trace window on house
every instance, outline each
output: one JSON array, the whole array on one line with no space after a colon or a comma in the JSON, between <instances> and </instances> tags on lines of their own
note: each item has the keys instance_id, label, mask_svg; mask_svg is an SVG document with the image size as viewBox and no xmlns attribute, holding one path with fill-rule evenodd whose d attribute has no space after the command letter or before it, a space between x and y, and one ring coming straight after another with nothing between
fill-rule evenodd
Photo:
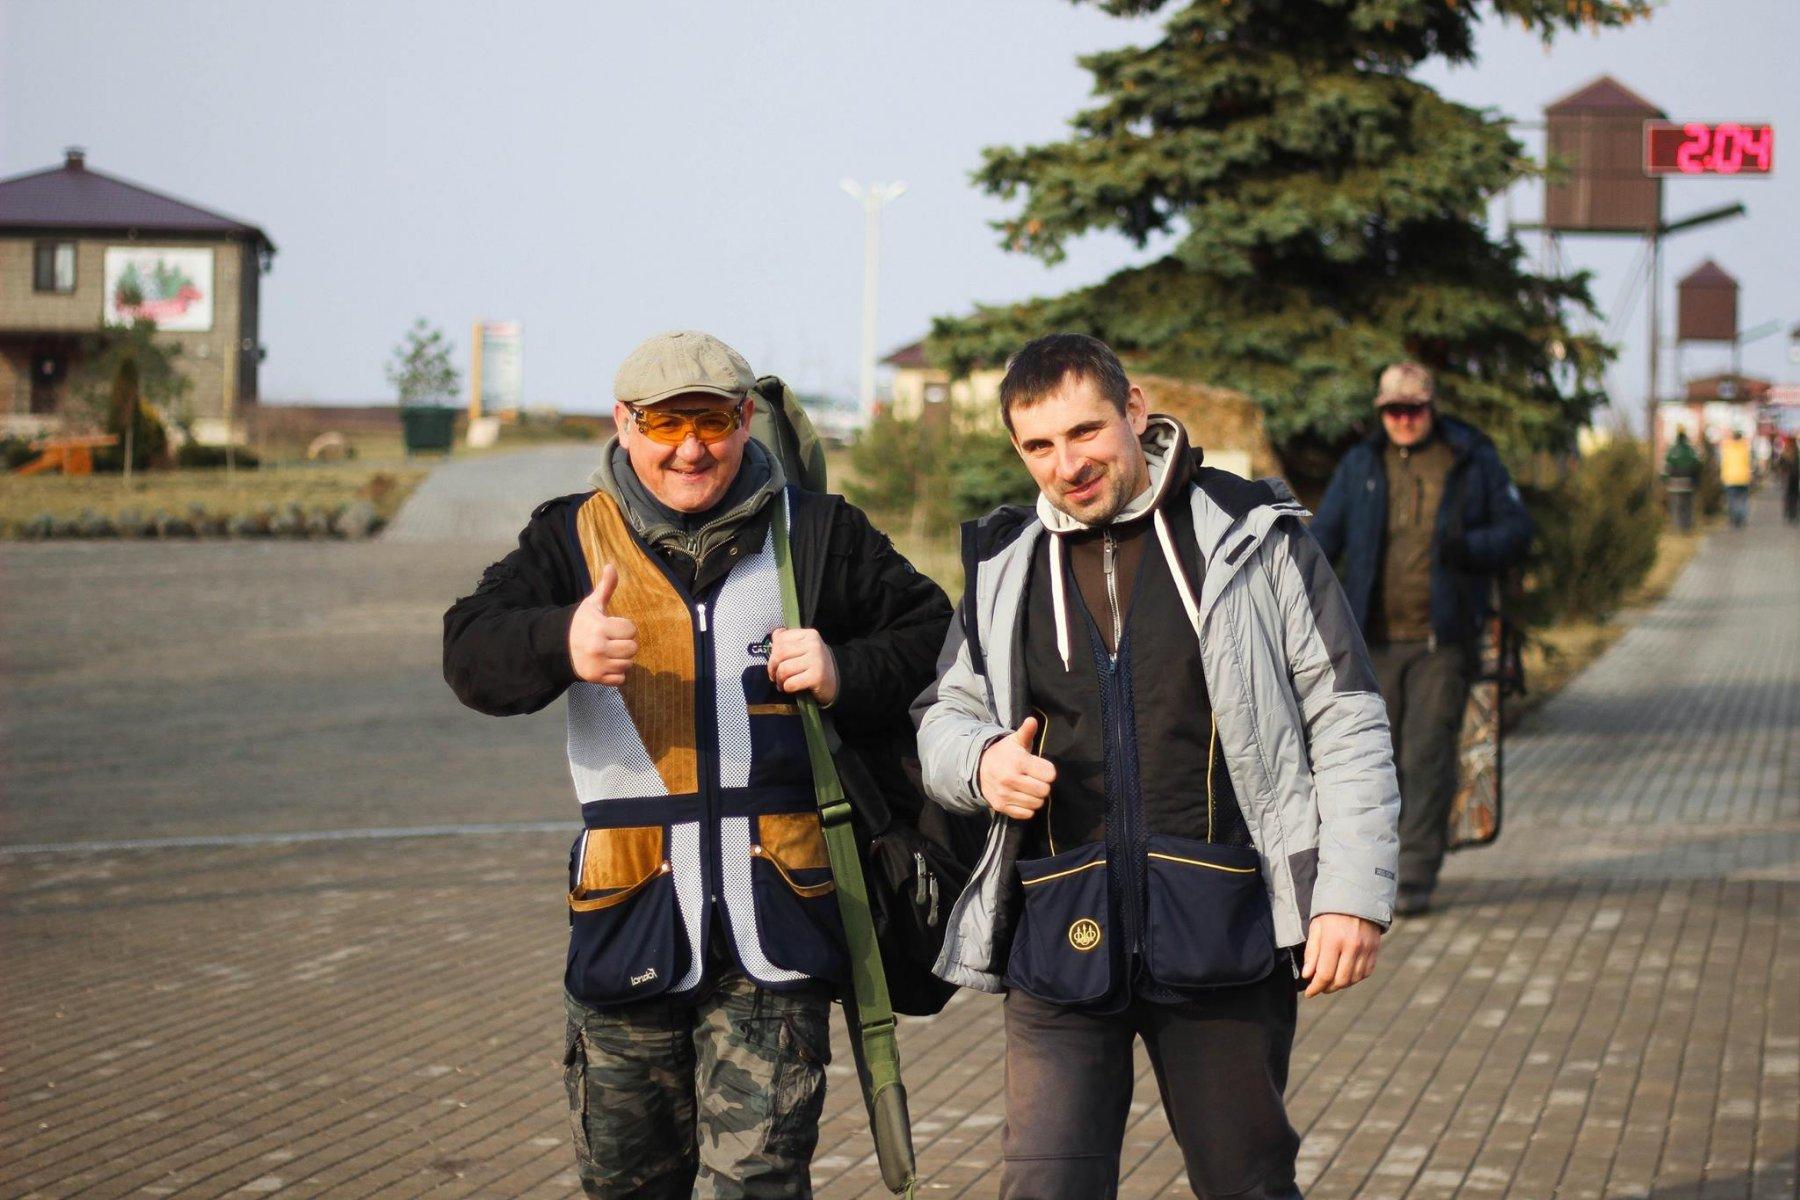
<instances>
[{"instance_id":1,"label":"window on house","mask_svg":"<svg viewBox=\"0 0 1800 1200\"><path fill-rule=\"evenodd\" d=\"M71 293L75 290L75 243L71 241L44 241L35 244L34 267L34 290L38 292Z\"/></svg>"}]
</instances>

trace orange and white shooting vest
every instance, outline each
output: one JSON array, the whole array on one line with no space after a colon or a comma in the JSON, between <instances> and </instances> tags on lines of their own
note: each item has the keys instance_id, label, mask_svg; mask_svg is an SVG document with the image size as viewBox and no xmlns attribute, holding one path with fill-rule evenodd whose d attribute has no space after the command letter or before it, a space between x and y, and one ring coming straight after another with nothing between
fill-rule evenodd
<instances>
[{"instance_id":1,"label":"orange and white shooting vest","mask_svg":"<svg viewBox=\"0 0 1800 1200\"><path fill-rule=\"evenodd\" d=\"M567 691L568 758L585 829L570 854L571 938L565 984L578 1000L599 1006L688 993L702 984L707 962L733 961L755 982L773 989L793 989L814 980L842 982L848 965L798 708L767 678L770 633L783 624L778 574L770 540L735 564L707 600L695 600L637 536L614 498L599 490L575 511L571 528L592 585L609 562L620 577L607 611L636 623L639 651L627 679L618 688L577 681Z\"/></svg>"}]
</instances>

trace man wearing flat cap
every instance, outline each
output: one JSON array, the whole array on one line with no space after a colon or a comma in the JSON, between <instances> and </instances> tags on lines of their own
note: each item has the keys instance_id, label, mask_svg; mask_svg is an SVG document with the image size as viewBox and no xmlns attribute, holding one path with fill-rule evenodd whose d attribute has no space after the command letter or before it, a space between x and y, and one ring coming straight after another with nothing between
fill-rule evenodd
<instances>
[{"instance_id":1,"label":"man wearing flat cap","mask_svg":"<svg viewBox=\"0 0 1800 1200\"><path fill-rule=\"evenodd\" d=\"M1438 412L1433 375L1419 362L1399 362L1386 367L1379 379L1375 404L1378 428L1348 452L1335 472L1310 529L1328 558L1335 562L1354 615L1361 627L1388 711L1401 797L1399 876L1395 915L1417 917L1428 912L1446 848L1449 814L1458 780L1458 744L1463 714L1476 670L1478 632L1491 607L1493 577L1521 561L1532 537L1532 523L1493 442L1476 427Z\"/></svg>"},{"instance_id":2,"label":"man wearing flat cap","mask_svg":"<svg viewBox=\"0 0 1800 1200\"><path fill-rule=\"evenodd\" d=\"M464 704L493 716L536 712L566 693L569 765L584 824L570 852L565 1076L581 1180L589 1198L807 1197L830 1050L827 1011L849 968L795 695L808 692L827 709L845 749L884 775L911 734L906 705L930 680L951 611L947 599L844 499L790 486L775 455L749 436L755 377L741 355L706 333L683 331L651 337L627 358L615 378L617 436L606 444L588 490L539 505L514 549L445 615L444 676ZM804 628L785 628L773 539L787 531Z\"/></svg>"}]
</instances>

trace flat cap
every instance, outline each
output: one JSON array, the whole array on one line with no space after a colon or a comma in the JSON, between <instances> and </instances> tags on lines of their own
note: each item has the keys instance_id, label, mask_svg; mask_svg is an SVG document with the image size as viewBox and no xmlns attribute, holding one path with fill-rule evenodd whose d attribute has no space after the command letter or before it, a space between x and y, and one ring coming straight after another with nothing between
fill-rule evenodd
<instances>
[{"instance_id":1,"label":"flat cap","mask_svg":"<svg viewBox=\"0 0 1800 1200\"><path fill-rule=\"evenodd\" d=\"M757 381L746 358L720 340L701 331L668 331L645 340L626 358L615 376L614 391L616 400L634 406L652 405L682 394L707 393L735 400L746 397Z\"/></svg>"}]
</instances>

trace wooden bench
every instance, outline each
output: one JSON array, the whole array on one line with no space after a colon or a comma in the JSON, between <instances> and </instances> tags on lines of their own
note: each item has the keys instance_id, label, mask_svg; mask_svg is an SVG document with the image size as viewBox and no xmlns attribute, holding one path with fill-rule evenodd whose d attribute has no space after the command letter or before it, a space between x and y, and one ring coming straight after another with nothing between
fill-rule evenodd
<instances>
[{"instance_id":1,"label":"wooden bench","mask_svg":"<svg viewBox=\"0 0 1800 1200\"><path fill-rule=\"evenodd\" d=\"M16 468L15 475L29 475L57 471L70 476L83 476L93 474L93 450L116 445L118 441L117 435L74 435L45 438L33 444L33 449L39 451L39 457Z\"/></svg>"}]
</instances>

